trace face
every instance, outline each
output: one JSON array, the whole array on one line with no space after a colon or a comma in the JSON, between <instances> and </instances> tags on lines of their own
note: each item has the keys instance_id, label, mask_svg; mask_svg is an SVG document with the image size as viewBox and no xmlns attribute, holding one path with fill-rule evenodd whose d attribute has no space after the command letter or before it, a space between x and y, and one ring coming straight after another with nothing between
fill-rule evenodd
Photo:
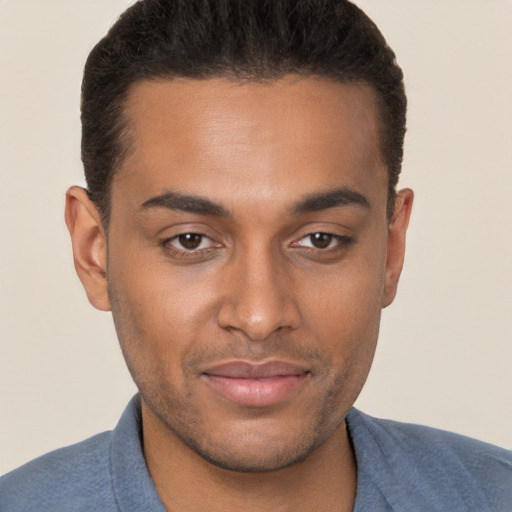
<instances>
[{"instance_id":1,"label":"face","mask_svg":"<svg viewBox=\"0 0 512 512\"><path fill-rule=\"evenodd\" d=\"M400 271L406 222L386 219L387 174L380 155L376 103L370 88L310 78L287 77L271 83L234 83L225 79L158 81L136 84L127 100L126 115L129 128L129 154L116 174L112 188L112 214L108 237L107 290L88 293L92 302L103 309L111 308L123 352L148 412L167 433L214 464L237 471L266 471L285 467L307 457L343 427L345 415L354 402L368 374L377 341L381 308L392 301Z\"/></svg>"}]
</instances>

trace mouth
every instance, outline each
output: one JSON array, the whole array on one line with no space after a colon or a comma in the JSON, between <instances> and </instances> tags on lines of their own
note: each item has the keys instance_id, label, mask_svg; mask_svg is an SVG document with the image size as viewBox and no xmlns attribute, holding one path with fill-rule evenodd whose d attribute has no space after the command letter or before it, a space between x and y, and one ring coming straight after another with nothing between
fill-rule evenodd
<instances>
[{"instance_id":1,"label":"mouth","mask_svg":"<svg viewBox=\"0 0 512 512\"><path fill-rule=\"evenodd\" d=\"M215 393L219 394L226 399L240 405L256 407L275 405L285 400L298 391L308 379L310 373L305 368L282 361L269 361L262 363L253 363L245 361L232 361L209 368L202 373L201 377Z\"/></svg>"}]
</instances>

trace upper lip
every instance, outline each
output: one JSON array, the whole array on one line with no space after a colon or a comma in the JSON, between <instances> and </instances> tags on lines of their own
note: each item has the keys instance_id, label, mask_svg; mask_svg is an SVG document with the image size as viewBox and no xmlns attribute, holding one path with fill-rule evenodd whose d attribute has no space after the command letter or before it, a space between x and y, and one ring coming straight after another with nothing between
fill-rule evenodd
<instances>
[{"instance_id":1,"label":"upper lip","mask_svg":"<svg viewBox=\"0 0 512 512\"><path fill-rule=\"evenodd\" d=\"M253 362L240 360L238 361L231 361L212 366L201 373L208 375L230 378L249 379L259 379L283 376L302 375L309 372L303 366L282 361L274 360L263 362Z\"/></svg>"}]
</instances>

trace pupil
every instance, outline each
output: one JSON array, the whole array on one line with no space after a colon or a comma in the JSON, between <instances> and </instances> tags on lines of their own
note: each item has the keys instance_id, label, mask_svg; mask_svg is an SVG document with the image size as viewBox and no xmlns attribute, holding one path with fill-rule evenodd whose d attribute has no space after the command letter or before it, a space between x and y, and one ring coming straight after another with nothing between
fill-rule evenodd
<instances>
[{"instance_id":1,"label":"pupil","mask_svg":"<svg viewBox=\"0 0 512 512\"><path fill-rule=\"evenodd\" d=\"M311 236L311 241L314 247L324 249L322 248L327 248L330 244L332 240L332 235L324 233L316 233L312 235Z\"/></svg>"},{"instance_id":2,"label":"pupil","mask_svg":"<svg viewBox=\"0 0 512 512\"><path fill-rule=\"evenodd\" d=\"M179 242L184 248L192 250L196 249L200 246L202 239L202 235L193 233L184 234L179 236Z\"/></svg>"}]
</instances>

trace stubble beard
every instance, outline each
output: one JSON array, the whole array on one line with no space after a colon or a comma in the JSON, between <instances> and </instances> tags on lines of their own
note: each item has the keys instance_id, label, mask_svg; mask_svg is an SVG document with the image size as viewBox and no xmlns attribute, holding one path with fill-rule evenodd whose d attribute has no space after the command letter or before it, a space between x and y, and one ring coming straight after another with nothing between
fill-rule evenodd
<instances>
[{"instance_id":1,"label":"stubble beard","mask_svg":"<svg viewBox=\"0 0 512 512\"><path fill-rule=\"evenodd\" d=\"M240 473L263 473L281 470L304 461L342 426L346 414L332 408L336 397L327 397L321 410L317 410L315 415L306 424L302 423L300 431L288 436L281 436L275 440L271 434L262 446L267 449L265 454L258 450L251 441L249 432L247 443L242 439L234 440L231 436L221 440L209 434L208 428L191 406L178 399L168 400L164 391L151 389L144 386L140 390L144 402L161 424L184 445L205 461L219 468ZM268 446L273 446L272 452L268 453Z\"/></svg>"},{"instance_id":2,"label":"stubble beard","mask_svg":"<svg viewBox=\"0 0 512 512\"><path fill-rule=\"evenodd\" d=\"M292 344L285 340L269 340L267 346L268 355L276 354L294 356L306 361L311 361L317 370L314 378L322 382L316 386L325 391L314 401L314 411L308 411L308 416L288 435L281 434L274 437L268 432L266 440L258 442L261 449L251 441L250 434L244 439L211 435L207 419L202 417L200 408L193 405L192 386L187 386L197 377L195 370L199 365L197 360L205 360L204 354L188 360L183 369L184 389L188 390L180 394L168 388L163 369L159 379L150 361L144 360L145 331L117 299L109 285L109 292L115 324L122 351L130 373L145 403L162 426L185 446L207 462L219 468L240 473L263 473L281 470L304 461L343 425L347 412L357 397L366 379L367 372L357 386L348 385L356 358L348 357L342 371L338 375L332 376L332 364L318 351ZM231 346L223 348L223 353L243 358L239 342L234 342ZM271 411L254 411L254 416L271 415ZM206 357L213 361L216 356L211 353Z\"/></svg>"}]
</instances>

